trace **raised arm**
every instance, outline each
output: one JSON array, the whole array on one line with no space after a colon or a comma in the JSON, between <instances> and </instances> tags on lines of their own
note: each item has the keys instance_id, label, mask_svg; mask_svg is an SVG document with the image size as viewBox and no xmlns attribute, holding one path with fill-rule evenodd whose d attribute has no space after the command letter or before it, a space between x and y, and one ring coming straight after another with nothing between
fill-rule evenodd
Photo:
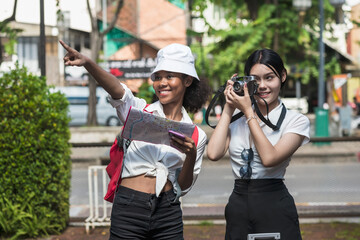
<instances>
[{"instance_id":1,"label":"raised arm","mask_svg":"<svg viewBox=\"0 0 360 240\"><path fill-rule=\"evenodd\" d=\"M114 99L118 99L122 98L125 92L124 88L121 85L116 77L106 71L88 57L83 55L76 50L72 48L65 43L61 40L59 40L60 43L64 48L67 52L64 58L64 62L66 66L76 66L80 67L83 66L95 79Z\"/></svg>"}]
</instances>

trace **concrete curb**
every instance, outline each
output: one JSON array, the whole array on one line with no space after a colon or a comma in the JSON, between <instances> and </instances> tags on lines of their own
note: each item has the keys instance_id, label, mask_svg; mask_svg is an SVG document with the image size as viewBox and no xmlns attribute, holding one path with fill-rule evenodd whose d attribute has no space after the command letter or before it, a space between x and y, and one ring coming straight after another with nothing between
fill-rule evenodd
<instances>
[{"instance_id":1,"label":"concrete curb","mask_svg":"<svg viewBox=\"0 0 360 240\"><path fill-rule=\"evenodd\" d=\"M341 202L337 203L321 203L311 202L309 203L296 203L298 214L300 219L321 218L349 218L356 217L360 216L360 202L344 203ZM225 220L224 216L225 204L193 204L189 205L182 205L183 217L184 221L195 221L218 220ZM82 205L80 206L71 206L70 213L70 222L84 222L89 215L89 205ZM112 204L107 204L107 216L110 216ZM103 213L102 209L99 209L99 213ZM76 212L75 216L71 214Z\"/></svg>"},{"instance_id":2,"label":"concrete curb","mask_svg":"<svg viewBox=\"0 0 360 240\"><path fill-rule=\"evenodd\" d=\"M360 214L360 202L352 203L317 203L296 203L299 218L327 218L331 217L335 218L344 217L358 217ZM183 206L183 214L184 220L195 220L218 219L224 219L224 215L225 205L213 204L208 204L204 205L198 204L200 205L187 206Z\"/></svg>"}]
</instances>

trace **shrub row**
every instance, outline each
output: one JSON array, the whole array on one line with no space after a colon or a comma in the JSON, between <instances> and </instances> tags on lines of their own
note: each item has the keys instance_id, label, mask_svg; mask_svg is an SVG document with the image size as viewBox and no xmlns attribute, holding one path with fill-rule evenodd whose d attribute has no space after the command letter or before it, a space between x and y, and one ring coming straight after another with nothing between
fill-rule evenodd
<instances>
[{"instance_id":1,"label":"shrub row","mask_svg":"<svg viewBox=\"0 0 360 240\"><path fill-rule=\"evenodd\" d=\"M68 102L63 94L51 92L51 88L47 86L45 78L39 77L28 73L25 67L20 68L17 64L16 69L2 75L0 79L0 188L0 236L13 238L34 237L58 233L65 228L69 219L69 199L71 172L70 149L69 141L70 135L68 124L70 120L67 114Z\"/></svg>"}]
</instances>

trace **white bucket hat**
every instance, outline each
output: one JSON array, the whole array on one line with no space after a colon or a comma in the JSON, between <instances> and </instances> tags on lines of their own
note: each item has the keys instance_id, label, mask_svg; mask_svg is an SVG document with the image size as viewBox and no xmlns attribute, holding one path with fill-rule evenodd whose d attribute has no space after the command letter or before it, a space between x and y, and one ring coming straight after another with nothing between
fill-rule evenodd
<instances>
[{"instance_id":1,"label":"white bucket hat","mask_svg":"<svg viewBox=\"0 0 360 240\"><path fill-rule=\"evenodd\" d=\"M191 49L187 46L180 44L175 43L167 46L159 50L157 54L157 64L155 68L151 74L151 79L154 80L156 72L161 71L165 71L181 73L191 76L195 78L200 81L195 69L194 62L194 58L192 54Z\"/></svg>"}]
</instances>

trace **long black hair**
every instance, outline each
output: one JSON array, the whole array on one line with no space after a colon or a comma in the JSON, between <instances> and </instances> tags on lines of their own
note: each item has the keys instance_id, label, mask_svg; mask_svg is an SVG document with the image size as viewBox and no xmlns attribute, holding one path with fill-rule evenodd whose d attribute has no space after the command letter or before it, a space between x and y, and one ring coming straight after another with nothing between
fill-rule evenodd
<instances>
[{"instance_id":1,"label":"long black hair","mask_svg":"<svg viewBox=\"0 0 360 240\"><path fill-rule=\"evenodd\" d=\"M287 73L287 71L281 58L276 52L270 49L265 48L263 49L257 50L252 53L248 58L245 64L245 66L244 71L245 75L250 75L251 68L256 64L263 64L265 65L273 71L276 76L280 79L281 83L281 88L282 88L286 81ZM284 73L285 75L285 79L286 80L282 81L282 77Z\"/></svg>"}]
</instances>

